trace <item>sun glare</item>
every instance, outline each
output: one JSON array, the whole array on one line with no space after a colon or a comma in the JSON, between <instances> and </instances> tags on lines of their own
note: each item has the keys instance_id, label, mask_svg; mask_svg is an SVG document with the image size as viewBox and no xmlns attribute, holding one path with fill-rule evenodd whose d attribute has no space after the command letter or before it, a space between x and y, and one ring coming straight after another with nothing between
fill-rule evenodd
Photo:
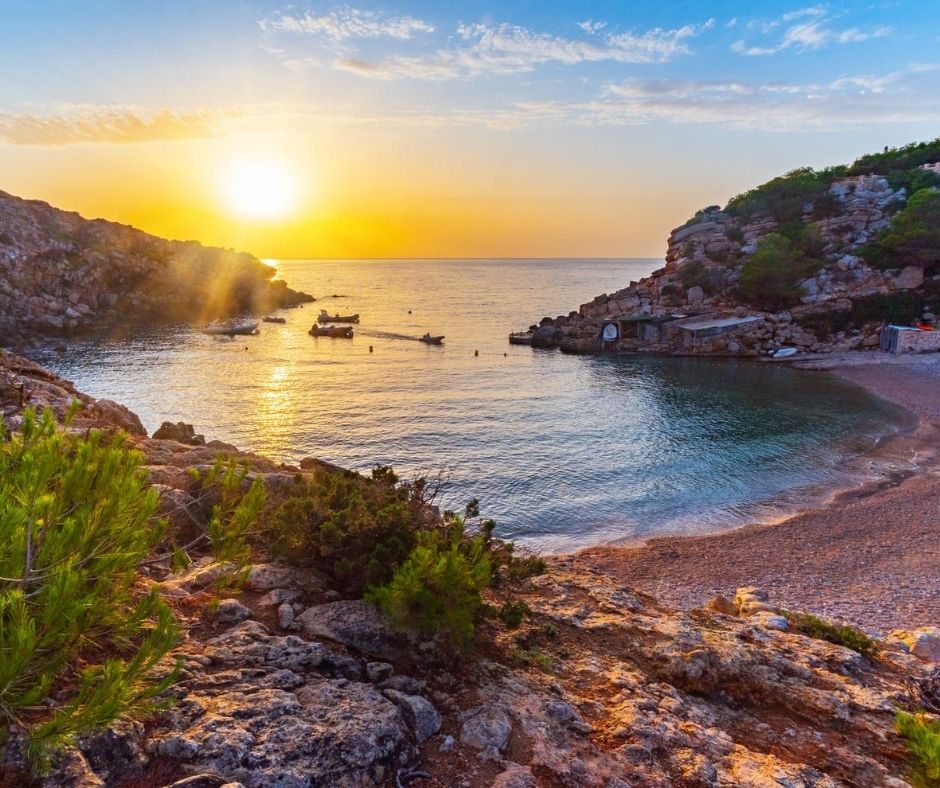
<instances>
[{"instance_id":1,"label":"sun glare","mask_svg":"<svg viewBox=\"0 0 940 788\"><path fill-rule=\"evenodd\" d=\"M223 196L229 212L243 218L269 220L283 218L296 208L298 197L298 185L295 177L284 162L276 159L237 160L227 168L223 180Z\"/></svg>"}]
</instances>

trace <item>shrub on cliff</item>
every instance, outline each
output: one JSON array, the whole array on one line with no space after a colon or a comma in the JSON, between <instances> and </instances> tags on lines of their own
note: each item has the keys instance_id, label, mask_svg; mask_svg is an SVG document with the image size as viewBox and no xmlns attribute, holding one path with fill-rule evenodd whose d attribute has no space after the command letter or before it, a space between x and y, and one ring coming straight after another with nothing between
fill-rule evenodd
<instances>
[{"instance_id":1,"label":"shrub on cliff","mask_svg":"<svg viewBox=\"0 0 940 788\"><path fill-rule=\"evenodd\" d=\"M698 285L707 294L711 294L720 289L724 281L722 274L718 271L707 267L700 261L691 261L681 268L678 275L685 290Z\"/></svg>"},{"instance_id":2,"label":"shrub on cliff","mask_svg":"<svg viewBox=\"0 0 940 788\"><path fill-rule=\"evenodd\" d=\"M755 251L743 264L738 285L739 297L746 302L761 308L773 310L784 309L799 303L800 297L799 281L823 266L821 261L807 256L784 235L777 233L770 233L759 240Z\"/></svg>"},{"instance_id":3,"label":"shrub on cliff","mask_svg":"<svg viewBox=\"0 0 940 788\"><path fill-rule=\"evenodd\" d=\"M922 189L913 195L905 208L893 217L890 226L877 235L875 239L862 250L862 254L868 263L883 270L915 265L931 270L940 264L940 191L933 189Z\"/></svg>"},{"instance_id":4,"label":"shrub on cliff","mask_svg":"<svg viewBox=\"0 0 940 788\"><path fill-rule=\"evenodd\" d=\"M388 583L370 589L365 597L376 605L396 628L410 630L429 637L444 632L459 646L466 646L474 638L477 617L483 606L482 591L492 582L493 568L484 535L469 537L465 534L463 518L450 521L447 528L421 532L413 550Z\"/></svg>"},{"instance_id":5,"label":"shrub on cliff","mask_svg":"<svg viewBox=\"0 0 940 788\"><path fill-rule=\"evenodd\" d=\"M897 730L905 740L916 762L915 773L916 784L927 787L940 785L940 722L930 719L924 714L913 715L902 711L897 713L896 724Z\"/></svg>"},{"instance_id":6,"label":"shrub on cliff","mask_svg":"<svg viewBox=\"0 0 940 788\"><path fill-rule=\"evenodd\" d=\"M273 553L292 561L310 563L333 577L349 592L359 593L369 586L387 582L415 545L418 532L424 527L428 512L424 499L425 485L422 480L409 484L400 483L390 468L376 467L371 480L351 473L320 471L300 483L292 495L275 510L270 522Z\"/></svg>"},{"instance_id":7,"label":"shrub on cliff","mask_svg":"<svg viewBox=\"0 0 940 788\"><path fill-rule=\"evenodd\" d=\"M807 167L794 170L757 187L734 197L728 203L725 209L729 214L739 217L745 221L749 221L760 216L770 216L782 224L800 219L804 205L824 199L833 180L845 174L845 167L834 167L819 171Z\"/></svg>"},{"instance_id":8,"label":"shrub on cliff","mask_svg":"<svg viewBox=\"0 0 940 788\"><path fill-rule=\"evenodd\" d=\"M172 677L153 679L153 668L176 642L176 628L170 610L154 595L138 591L136 569L162 536L154 518L158 499L140 468L141 456L125 447L120 437L107 439L97 431L81 437L58 430L50 411L39 417L27 409L20 432L10 435L0 426L0 716L0 738L14 732L27 738L27 752L36 764L78 733L104 726L119 716L143 714L155 707L157 698Z\"/></svg>"},{"instance_id":9,"label":"shrub on cliff","mask_svg":"<svg viewBox=\"0 0 940 788\"><path fill-rule=\"evenodd\" d=\"M848 175L880 174L885 176L893 171L908 170L919 167L924 164L940 161L940 138L928 142L914 143L898 148L890 148L881 153L869 154L858 158L848 169Z\"/></svg>"}]
</instances>

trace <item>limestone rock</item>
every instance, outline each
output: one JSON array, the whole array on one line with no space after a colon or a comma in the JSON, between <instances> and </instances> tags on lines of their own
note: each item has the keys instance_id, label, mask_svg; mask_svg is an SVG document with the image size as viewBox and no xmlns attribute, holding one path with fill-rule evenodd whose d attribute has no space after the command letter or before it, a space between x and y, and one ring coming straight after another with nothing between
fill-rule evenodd
<instances>
[{"instance_id":1,"label":"limestone rock","mask_svg":"<svg viewBox=\"0 0 940 788\"><path fill-rule=\"evenodd\" d=\"M488 705L475 708L461 715L462 726L460 732L460 742L479 750L494 748L498 751L502 751L507 747L512 728L512 721L503 709L496 706Z\"/></svg>"},{"instance_id":2,"label":"limestone rock","mask_svg":"<svg viewBox=\"0 0 940 788\"><path fill-rule=\"evenodd\" d=\"M940 627L923 627L911 631L897 630L891 633L891 638L905 644L912 654L926 661L933 662L940 662Z\"/></svg>"},{"instance_id":3,"label":"limestone rock","mask_svg":"<svg viewBox=\"0 0 940 788\"><path fill-rule=\"evenodd\" d=\"M229 598L220 601L214 613L215 618L222 623L239 623L253 617L252 610L237 600Z\"/></svg>"},{"instance_id":4,"label":"limestone rock","mask_svg":"<svg viewBox=\"0 0 940 788\"><path fill-rule=\"evenodd\" d=\"M429 701L419 695L410 695L386 688L382 693L400 708L407 723L413 730L418 743L423 742L440 731L442 721L441 715Z\"/></svg>"},{"instance_id":5,"label":"limestone rock","mask_svg":"<svg viewBox=\"0 0 940 788\"><path fill-rule=\"evenodd\" d=\"M343 600L310 607L295 620L306 636L324 638L335 641L369 656L393 662L403 657L408 652L408 640L403 636L392 632L379 612L373 605L363 600Z\"/></svg>"}]
</instances>

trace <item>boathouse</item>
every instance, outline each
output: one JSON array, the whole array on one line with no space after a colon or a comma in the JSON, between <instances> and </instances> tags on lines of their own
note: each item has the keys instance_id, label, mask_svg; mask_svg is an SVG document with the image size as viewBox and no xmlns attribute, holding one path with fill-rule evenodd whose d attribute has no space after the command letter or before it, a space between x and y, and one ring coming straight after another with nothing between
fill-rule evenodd
<instances>
[{"instance_id":1,"label":"boathouse","mask_svg":"<svg viewBox=\"0 0 940 788\"><path fill-rule=\"evenodd\" d=\"M880 337L880 346L881 350L897 354L911 353L940 352L940 331L932 331L924 330L914 327L887 325L882 329Z\"/></svg>"},{"instance_id":2,"label":"boathouse","mask_svg":"<svg viewBox=\"0 0 940 788\"><path fill-rule=\"evenodd\" d=\"M713 338L721 335L734 334L746 329L750 325L761 320L759 316L748 316L746 317L716 317L705 319L698 317L674 323L675 328L679 333L683 347L694 347L699 341Z\"/></svg>"}]
</instances>

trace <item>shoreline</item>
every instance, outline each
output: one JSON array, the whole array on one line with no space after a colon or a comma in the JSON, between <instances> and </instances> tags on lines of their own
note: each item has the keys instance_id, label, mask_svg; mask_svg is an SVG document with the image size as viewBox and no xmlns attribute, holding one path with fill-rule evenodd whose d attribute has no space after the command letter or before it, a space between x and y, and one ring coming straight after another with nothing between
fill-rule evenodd
<instances>
[{"instance_id":1,"label":"shoreline","mask_svg":"<svg viewBox=\"0 0 940 788\"><path fill-rule=\"evenodd\" d=\"M940 619L940 452L940 359L921 357L852 358L830 358L823 369L910 413L915 423L882 440L872 451L856 458L854 462L871 465L902 453L911 453L911 462L879 473L858 485L833 489L821 505L812 505L780 520L698 535L655 536L638 545L601 545L549 558L567 569L608 576L682 609L699 607L716 595L732 596L738 586L760 586L781 604L853 623L884 634L893 629L935 625Z\"/></svg>"}]
</instances>

